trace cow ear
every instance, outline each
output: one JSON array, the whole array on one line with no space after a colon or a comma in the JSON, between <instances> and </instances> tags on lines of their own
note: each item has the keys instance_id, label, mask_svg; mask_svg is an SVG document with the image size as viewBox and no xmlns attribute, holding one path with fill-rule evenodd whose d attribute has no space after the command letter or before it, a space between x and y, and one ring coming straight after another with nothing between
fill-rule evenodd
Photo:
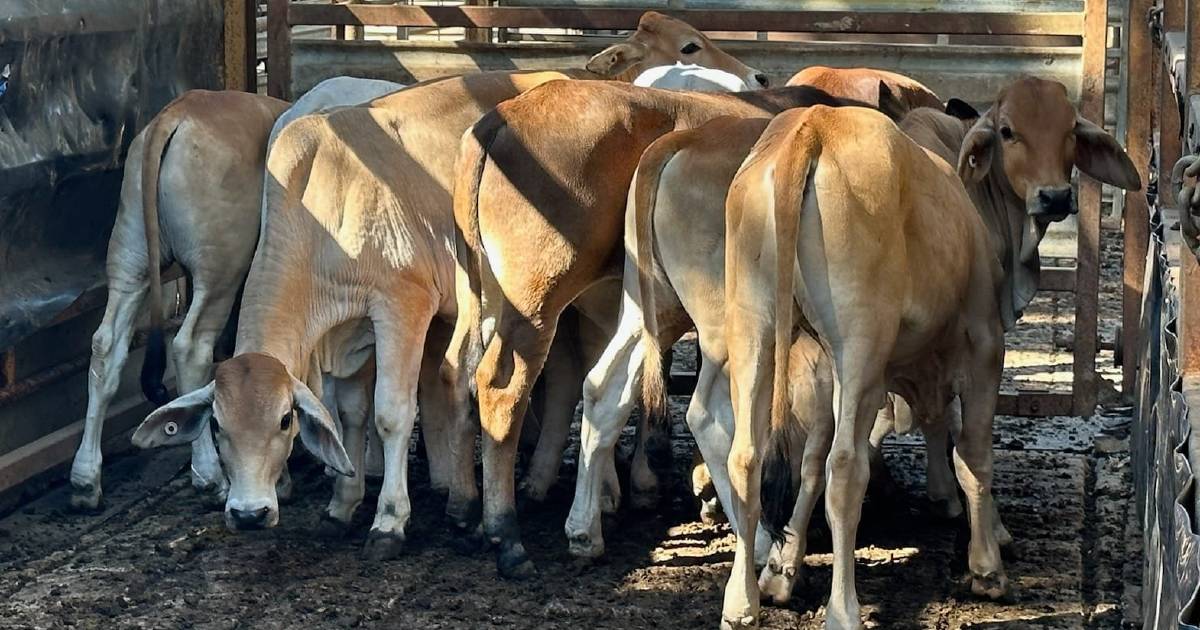
<instances>
[{"instance_id":1,"label":"cow ear","mask_svg":"<svg viewBox=\"0 0 1200 630\"><path fill-rule=\"evenodd\" d=\"M990 168L996 140L996 135L990 117L985 116L969 129L963 142L958 159L957 171L961 179L967 183L978 182L987 174Z\"/></svg>"},{"instance_id":2,"label":"cow ear","mask_svg":"<svg viewBox=\"0 0 1200 630\"><path fill-rule=\"evenodd\" d=\"M298 413L300 438L305 447L326 465L344 476L351 477L355 476L355 470L338 435L338 431L328 411L308 386L298 379L292 376L293 398Z\"/></svg>"},{"instance_id":3,"label":"cow ear","mask_svg":"<svg viewBox=\"0 0 1200 630\"><path fill-rule=\"evenodd\" d=\"M889 117L895 122L899 122L908 113L909 109L895 94L885 82L881 80L878 85L878 97L877 101L878 110Z\"/></svg>"},{"instance_id":4,"label":"cow ear","mask_svg":"<svg viewBox=\"0 0 1200 630\"><path fill-rule=\"evenodd\" d=\"M1082 172L1100 181L1131 191L1141 190L1141 180L1136 168L1126 153L1113 137L1100 127L1078 115L1075 127L1076 147L1075 164Z\"/></svg>"},{"instance_id":5,"label":"cow ear","mask_svg":"<svg viewBox=\"0 0 1200 630\"><path fill-rule=\"evenodd\" d=\"M969 121L978 119L980 115L977 110L967 103L957 98L951 98L946 104L945 109L945 113L956 118Z\"/></svg>"},{"instance_id":6,"label":"cow ear","mask_svg":"<svg viewBox=\"0 0 1200 630\"><path fill-rule=\"evenodd\" d=\"M643 58L643 51L639 46L626 42L622 42L609 47L592 57L586 65L585 69L599 75L610 78L624 73Z\"/></svg>"},{"instance_id":7,"label":"cow ear","mask_svg":"<svg viewBox=\"0 0 1200 630\"><path fill-rule=\"evenodd\" d=\"M131 439L132 443L140 448L150 448L186 444L198 438L203 430L207 430L208 420L211 415L215 388L215 382L211 382L205 386L180 397L151 413L134 432Z\"/></svg>"}]
</instances>

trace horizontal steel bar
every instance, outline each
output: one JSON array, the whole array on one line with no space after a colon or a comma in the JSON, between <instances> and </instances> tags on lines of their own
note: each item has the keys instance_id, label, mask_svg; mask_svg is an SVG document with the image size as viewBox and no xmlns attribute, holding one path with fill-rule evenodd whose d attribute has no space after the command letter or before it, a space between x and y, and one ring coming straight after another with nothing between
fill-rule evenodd
<instances>
[{"instance_id":1,"label":"horizontal steel bar","mask_svg":"<svg viewBox=\"0 0 1200 630\"><path fill-rule=\"evenodd\" d=\"M999 35L1083 35L1083 13L962 13L916 12L685 10L666 10L665 13L684 20L698 29L712 31L754 31L836 33ZM349 25L426 27L628 29L635 28L644 11L640 9L598 8L552 8L335 5L291 4L288 8L288 24L293 25Z\"/></svg>"}]
</instances>

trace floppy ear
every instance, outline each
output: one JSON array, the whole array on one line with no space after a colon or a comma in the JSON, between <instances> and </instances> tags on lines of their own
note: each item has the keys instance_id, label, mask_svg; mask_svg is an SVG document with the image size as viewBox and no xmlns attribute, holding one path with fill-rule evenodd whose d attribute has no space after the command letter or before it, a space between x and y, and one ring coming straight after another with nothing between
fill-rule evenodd
<instances>
[{"instance_id":1,"label":"floppy ear","mask_svg":"<svg viewBox=\"0 0 1200 630\"><path fill-rule=\"evenodd\" d=\"M996 140L996 135L989 116L984 116L974 125L968 131L961 147L958 161L957 170L960 177L964 182L971 183L977 182L985 176L990 168Z\"/></svg>"},{"instance_id":2,"label":"floppy ear","mask_svg":"<svg viewBox=\"0 0 1200 630\"><path fill-rule=\"evenodd\" d=\"M981 115L969 104L957 98L951 98L946 104L945 109L945 113L956 118L963 120L977 120Z\"/></svg>"},{"instance_id":3,"label":"floppy ear","mask_svg":"<svg viewBox=\"0 0 1200 630\"><path fill-rule=\"evenodd\" d=\"M292 376L293 398L298 413L300 438L305 447L326 465L344 476L353 477L356 473L343 446L329 412L307 385Z\"/></svg>"},{"instance_id":4,"label":"floppy ear","mask_svg":"<svg viewBox=\"0 0 1200 630\"><path fill-rule=\"evenodd\" d=\"M212 412L212 406L215 388L215 381L199 389L180 397L151 413L141 424L131 437L132 443L140 448L149 448L178 445L189 443L198 438L202 431L207 430L207 424Z\"/></svg>"},{"instance_id":5,"label":"floppy ear","mask_svg":"<svg viewBox=\"0 0 1200 630\"><path fill-rule=\"evenodd\" d=\"M643 52L640 47L626 42L622 42L609 47L592 57L586 65L585 69L602 76L609 77L614 77L626 71L643 58Z\"/></svg>"},{"instance_id":6,"label":"floppy ear","mask_svg":"<svg viewBox=\"0 0 1200 630\"><path fill-rule=\"evenodd\" d=\"M1131 191L1141 190L1140 176L1131 160L1114 138L1100 127L1078 115L1075 127L1076 146L1075 163L1079 170L1100 181Z\"/></svg>"}]
</instances>

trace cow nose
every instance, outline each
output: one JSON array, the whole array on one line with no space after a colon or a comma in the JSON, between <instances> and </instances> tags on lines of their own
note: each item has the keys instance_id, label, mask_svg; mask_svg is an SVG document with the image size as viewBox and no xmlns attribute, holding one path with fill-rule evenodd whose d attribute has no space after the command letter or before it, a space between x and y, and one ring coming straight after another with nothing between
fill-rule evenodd
<instances>
[{"instance_id":1,"label":"cow nose","mask_svg":"<svg viewBox=\"0 0 1200 630\"><path fill-rule=\"evenodd\" d=\"M1037 197L1043 214L1059 216L1064 216L1078 212L1073 202L1072 191L1070 187L1063 187L1061 188L1043 188L1038 190Z\"/></svg>"},{"instance_id":2,"label":"cow nose","mask_svg":"<svg viewBox=\"0 0 1200 630\"><path fill-rule=\"evenodd\" d=\"M754 79L764 88L769 86L769 78L763 73L759 72L754 75Z\"/></svg>"},{"instance_id":3,"label":"cow nose","mask_svg":"<svg viewBox=\"0 0 1200 630\"><path fill-rule=\"evenodd\" d=\"M265 527L270 508L266 507L256 509L246 510L231 508L229 512L231 519L236 529L242 530L257 529L261 529Z\"/></svg>"}]
</instances>

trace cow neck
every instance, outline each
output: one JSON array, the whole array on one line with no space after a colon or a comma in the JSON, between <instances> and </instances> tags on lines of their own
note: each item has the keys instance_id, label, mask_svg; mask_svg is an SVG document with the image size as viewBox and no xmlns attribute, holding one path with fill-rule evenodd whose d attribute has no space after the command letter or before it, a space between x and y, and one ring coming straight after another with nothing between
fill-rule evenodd
<instances>
[{"instance_id":1,"label":"cow neck","mask_svg":"<svg viewBox=\"0 0 1200 630\"><path fill-rule=\"evenodd\" d=\"M980 181L967 187L970 195L989 232L993 252L1003 269L1003 285L1000 290L1001 317L1006 331L1012 330L1024 309L1032 299L1038 288L1040 273L1040 262L1037 246L1044 231L1026 212L1024 201L1014 191L1004 172L1001 151L997 147L993 154L988 174Z\"/></svg>"}]
</instances>

